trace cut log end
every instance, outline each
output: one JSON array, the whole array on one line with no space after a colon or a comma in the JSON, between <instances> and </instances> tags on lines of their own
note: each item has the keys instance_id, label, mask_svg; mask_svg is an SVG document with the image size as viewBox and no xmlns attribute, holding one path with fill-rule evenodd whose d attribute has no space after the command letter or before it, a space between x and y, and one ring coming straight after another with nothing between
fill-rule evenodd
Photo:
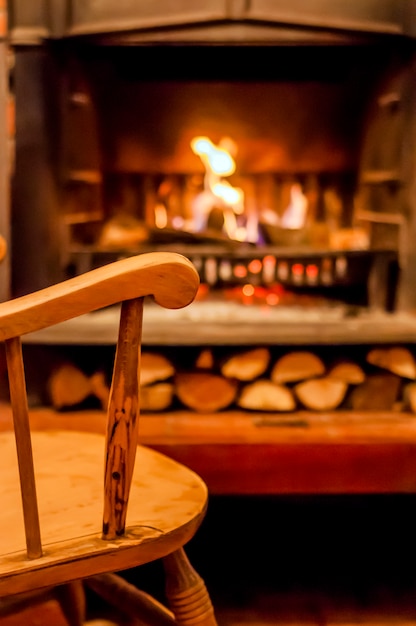
<instances>
[{"instance_id":1,"label":"cut log end","mask_svg":"<svg viewBox=\"0 0 416 626\"><path fill-rule=\"evenodd\" d=\"M279 384L298 382L323 375L325 372L325 368L324 364L320 358L312 352L305 351L289 352L283 356L277 361L272 369L271 376L272 381Z\"/></svg>"},{"instance_id":2,"label":"cut log end","mask_svg":"<svg viewBox=\"0 0 416 626\"><path fill-rule=\"evenodd\" d=\"M316 411L321 411L332 410L339 407L345 397L348 386L345 382L328 377L322 377L301 382L294 387L295 393L300 402L308 409Z\"/></svg>"},{"instance_id":3,"label":"cut log end","mask_svg":"<svg viewBox=\"0 0 416 626\"><path fill-rule=\"evenodd\" d=\"M150 352L142 352L140 362L140 385L145 386L157 382L166 380L175 375L175 369L172 363L162 354Z\"/></svg>"},{"instance_id":4,"label":"cut log end","mask_svg":"<svg viewBox=\"0 0 416 626\"><path fill-rule=\"evenodd\" d=\"M140 410L146 412L159 411L163 411L169 408L172 404L174 393L174 387L172 383L162 382L145 387L140 387Z\"/></svg>"},{"instance_id":5,"label":"cut log end","mask_svg":"<svg viewBox=\"0 0 416 626\"><path fill-rule=\"evenodd\" d=\"M401 384L401 380L397 375L386 372L378 374L372 374L367 376L365 381L353 389L349 401L353 410L362 411L393 410L399 396Z\"/></svg>"},{"instance_id":6,"label":"cut log end","mask_svg":"<svg viewBox=\"0 0 416 626\"><path fill-rule=\"evenodd\" d=\"M365 379L365 374L363 369L357 364L353 362L345 361L336 364L335 366L331 368L327 375L329 377L333 379L342 381L350 385L354 385L361 384Z\"/></svg>"},{"instance_id":7,"label":"cut log end","mask_svg":"<svg viewBox=\"0 0 416 626\"><path fill-rule=\"evenodd\" d=\"M251 381L265 373L270 361L270 351L266 348L257 348L233 356L227 359L223 364L221 368L221 373L228 378L234 378L241 381Z\"/></svg>"},{"instance_id":8,"label":"cut log end","mask_svg":"<svg viewBox=\"0 0 416 626\"><path fill-rule=\"evenodd\" d=\"M416 363L411 351L404 347L391 347L389 348L376 348L370 351L367 355L367 362L371 364L391 372L399 376L412 380L416 380Z\"/></svg>"},{"instance_id":9,"label":"cut log end","mask_svg":"<svg viewBox=\"0 0 416 626\"><path fill-rule=\"evenodd\" d=\"M237 402L238 406L245 409L264 411L271 411L286 412L293 411L296 407L296 403L291 390L284 386L276 384L269 380L265 379L261 379L247 385L243 388Z\"/></svg>"},{"instance_id":10,"label":"cut log end","mask_svg":"<svg viewBox=\"0 0 416 626\"><path fill-rule=\"evenodd\" d=\"M198 412L215 412L226 408L233 403L236 397L238 389L236 381L208 372L179 373L175 379L175 387L176 393L179 399L185 406Z\"/></svg>"},{"instance_id":11,"label":"cut log end","mask_svg":"<svg viewBox=\"0 0 416 626\"><path fill-rule=\"evenodd\" d=\"M52 372L48 382L48 390L51 403L54 408L58 410L77 405L82 403L88 396L92 394L92 386L89 377L84 374L81 370L71 363L63 363Z\"/></svg>"}]
</instances>

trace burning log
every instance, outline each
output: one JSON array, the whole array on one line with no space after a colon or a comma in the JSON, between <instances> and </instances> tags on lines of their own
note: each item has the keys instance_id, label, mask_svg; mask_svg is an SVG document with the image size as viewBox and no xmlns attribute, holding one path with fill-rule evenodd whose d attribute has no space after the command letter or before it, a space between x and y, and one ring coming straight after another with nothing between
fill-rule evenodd
<instances>
[{"instance_id":1,"label":"burning log","mask_svg":"<svg viewBox=\"0 0 416 626\"><path fill-rule=\"evenodd\" d=\"M238 406L245 409L283 412L288 411L293 411L296 407L296 403L292 391L283 385L277 384L267 379L260 379L243 387L240 395L237 401Z\"/></svg>"},{"instance_id":2,"label":"burning log","mask_svg":"<svg viewBox=\"0 0 416 626\"><path fill-rule=\"evenodd\" d=\"M406 347L393 347L389 348L376 348L370 351L367 355L367 362L380 368L385 369L404 378L416 380L416 362L411 352Z\"/></svg>"},{"instance_id":3,"label":"burning log","mask_svg":"<svg viewBox=\"0 0 416 626\"><path fill-rule=\"evenodd\" d=\"M176 393L181 402L187 407L198 412L215 412L226 408L234 401L237 395L238 385L236 381L232 379L228 379L213 373L200 371L200 372L181 373L176 375L175 380L175 387Z\"/></svg>"},{"instance_id":4,"label":"burning log","mask_svg":"<svg viewBox=\"0 0 416 626\"><path fill-rule=\"evenodd\" d=\"M257 348L232 356L225 361L221 367L221 373L227 378L234 378L240 381L250 381L262 375L267 370L270 360L270 351L266 348Z\"/></svg>"},{"instance_id":5,"label":"burning log","mask_svg":"<svg viewBox=\"0 0 416 626\"><path fill-rule=\"evenodd\" d=\"M325 373L325 368L324 364L320 358L312 352L304 351L290 352L280 358L275 364L271 373L271 381L281 384L301 381L316 377L321 376Z\"/></svg>"},{"instance_id":6,"label":"burning log","mask_svg":"<svg viewBox=\"0 0 416 626\"><path fill-rule=\"evenodd\" d=\"M362 411L393 410L399 396L401 385L401 380L399 376L388 373L381 373L367 376L365 381L352 390L349 401L353 410Z\"/></svg>"},{"instance_id":7,"label":"burning log","mask_svg":"<svg viewBox=\"0 0 416 626\"><path fill-rule=\"evenodd\" d=\"M343 381L328 377L323 377L304 381L298 384L294 388L295 394L302 404L307 408L316 411L321 411L332 410L339 407L345 397L347 391L348 385Z\"/></svg>"}]
</instances>

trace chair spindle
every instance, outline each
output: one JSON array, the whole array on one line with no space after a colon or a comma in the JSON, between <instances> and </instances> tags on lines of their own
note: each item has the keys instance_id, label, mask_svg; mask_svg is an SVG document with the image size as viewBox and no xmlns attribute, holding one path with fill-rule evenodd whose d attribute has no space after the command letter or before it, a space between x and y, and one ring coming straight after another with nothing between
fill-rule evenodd
<instances>
[{"instance_id":1,"label":"chair spindle","mask_svg":"<svg viewBox=\"0 0 416 626\"><path fill-rule=\"evenodd\" d=\"M19 471L27 551L28 559L35 559L42 556L42 549L37 499L30 431L26 388L21 341L20 337L13 337L5 341L5 346L9 385L13 417Z\"/></svg>"},{"instance_id":2,"label":"chair spindle","mask_svg":"<svg viewBox=\"0 0 416 626\"><path fill-rule=\"evenodd\" d=\"M144 300L142 297L122 302L120 320L119 334L114 365L113 379L108 410L104 495L103 539L111 540L124 535L128 501L138 441L138 423L139 407L138 396L139 382L138 377Z\"/></svg>"}]
</instances>

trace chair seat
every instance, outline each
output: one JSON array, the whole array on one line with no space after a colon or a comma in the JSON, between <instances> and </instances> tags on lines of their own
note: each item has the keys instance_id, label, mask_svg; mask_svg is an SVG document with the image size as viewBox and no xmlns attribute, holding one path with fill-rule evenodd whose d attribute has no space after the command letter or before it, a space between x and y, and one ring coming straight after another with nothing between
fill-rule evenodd
<instances>
[{"instance_id":1,"label":"chair seat","mask_svg":"<svg viewBox=\"0 0 416 626\"><path fill-rule=\"evenodd\" d=\"M103 508L103 478L104 437L100 434L68 431L34 431L32 439L42 541L44 553L40 559L28 560L26 556L22 508L18 486L18 470L13 432L0 433L0 500L2 504L2 515L0 519L0 595L17 593L38 587L53 585L103 572L125 569L160 558L185 544L194 534L203 518L207 503L207 490L205 484L194 472L161 454L142 446L138 447L129 503L125 536L110 542L101 540L101 523Z\"/></svg>"}]
</instances>

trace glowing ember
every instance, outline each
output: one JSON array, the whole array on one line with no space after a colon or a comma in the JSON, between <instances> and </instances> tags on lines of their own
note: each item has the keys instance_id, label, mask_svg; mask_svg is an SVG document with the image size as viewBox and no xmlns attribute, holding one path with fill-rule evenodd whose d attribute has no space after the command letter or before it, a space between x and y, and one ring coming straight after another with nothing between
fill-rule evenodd
<instances>
[{"instance_id":1,"label":"glowing ember","mask_svg":"<svg viewBox=\"0 0 416 626\"><path fill-rule=\"evenodd\" d=\"M244 296L249 297L253 296L255 292L254 286L250 284L245 284L242 288L242 292Z\"/></svg>"},{"instance_id":2,"label":"glowing ember","mask_svg":"<svg viewBox=\"0 0 416 626\"><path fill-rule=\"evenodd\" d=\"M262 262L258 259L253 259L248 265L248 269L251 273L255 274L259 274L262 270L263 264L262 266Z\"/></svg>"},{"instance_id":3,"label":"glowing ember","mask_svg":"<svg viewBox=\"0 0 416 626\"><path fill-rule=\"evenodd\" d=\"M234 276L238 278L245 278L247 275L247 268L243 265L236 265L234 268Z\"/></svg>"}]
</instances>

